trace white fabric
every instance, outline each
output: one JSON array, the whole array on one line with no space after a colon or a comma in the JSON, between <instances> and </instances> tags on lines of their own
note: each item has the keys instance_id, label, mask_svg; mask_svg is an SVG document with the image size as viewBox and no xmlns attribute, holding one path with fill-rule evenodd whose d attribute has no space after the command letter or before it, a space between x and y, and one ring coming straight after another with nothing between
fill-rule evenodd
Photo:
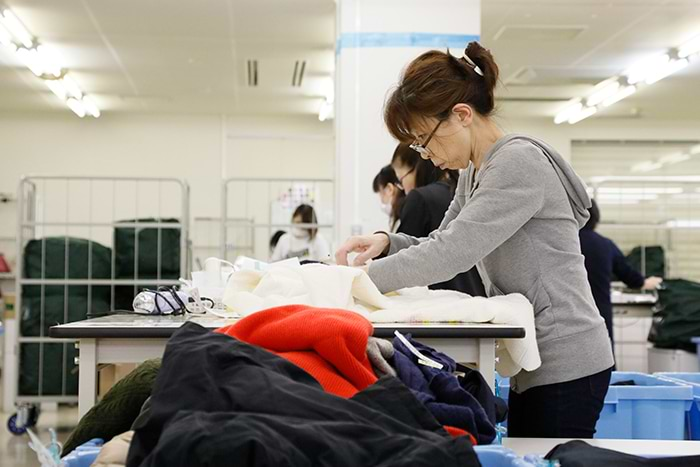
<instances>
[{"instance_id":1,"label":"white fabric","mask_svg":"<svg viewBox=\"0 0 700 467\"><path fill-rule=\"evenodd\" d=\"M309 237L300 238L285 232L280 238L271 256L271 262L275 262L293 257L297 257L301 260L311 260L322 261L330 258L330 248L328 243L322 235L318 233L312 241Z\"/></svg>"},{"instance_id":2,"label":"white fabric","mask_svg":"<svg viewBox=\"0 0 700 467\"><path fill-rule=\"evenodd\" d=\"M517 294L488 298L474 297L455 291L432 291L425 288L406 289L390 295L382 295L366 273L359 269L340 266L312 265L293 267L272 264L267 271L241 271L233 273L228 282L223 301L229 312L245 316L272 307L293 304L300 304L318 307L346 309L360 313L375 323L487 323L513 325L523 327L526 333L525 339L499 339L497 350L497 370L502 376L511 377L523 369L532 371L539 367L541 362L535 336L534 315L532 306L523 295Z\"/></svg>"}]
</instances>

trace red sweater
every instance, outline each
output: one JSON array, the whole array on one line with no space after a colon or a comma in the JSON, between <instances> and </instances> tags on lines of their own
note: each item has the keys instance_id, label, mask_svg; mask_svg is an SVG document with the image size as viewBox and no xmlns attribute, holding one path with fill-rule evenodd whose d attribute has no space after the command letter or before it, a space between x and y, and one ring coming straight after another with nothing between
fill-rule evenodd
<instances>
[{"instance_id":1,"label":"red sweater","mask_svg":"<svg viewBox=\"0 0 700 467\"><path fill-rule=\"evenodd\" d=\"M270 309L252 314L232 325L218 329L217 331L271 351L292 362L306 371L316 379L326 391L342 397L350 397L377 381L366 352L368 338L373 332L372 323L357 313L342 310L313 308L305 305L291 305Z\"/></svg>"}]
</instances>

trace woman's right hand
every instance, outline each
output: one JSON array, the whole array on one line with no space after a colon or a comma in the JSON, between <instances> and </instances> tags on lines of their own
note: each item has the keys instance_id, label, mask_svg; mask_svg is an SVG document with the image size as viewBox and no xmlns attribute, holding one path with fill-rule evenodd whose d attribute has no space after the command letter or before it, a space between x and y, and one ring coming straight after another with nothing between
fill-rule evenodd
<instances>
[{"instance_id":1,"label":"woman's right hand","mask_svg":"<svg viewBox=\"0 0 700 467\"><path fill-rule=\"evenodd\" d=\"M380 233L366 236L355 236L348 239L336 252L335 258L338 265L348 265L348 255L354 252L359 254L354 260L352 265L356 267L365 265L368 260L375 258L387 252L390 245L390 240L387 234Z\"/></svg>"}]
</instances>

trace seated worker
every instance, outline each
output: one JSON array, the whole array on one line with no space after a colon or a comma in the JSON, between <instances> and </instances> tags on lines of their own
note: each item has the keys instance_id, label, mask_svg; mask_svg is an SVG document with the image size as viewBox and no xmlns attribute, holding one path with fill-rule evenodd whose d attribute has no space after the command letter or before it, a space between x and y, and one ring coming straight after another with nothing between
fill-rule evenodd
<instances>
[{"instance_id":1,"label":"seated worker","mask_svg":"<svg viewBox=\"0 0 700 467\"><path fill-rule=\"evenodd\" d=\"M382 211L389 216L389 222L390 232L396 233L400 224L399 215L405 198L405 194L398 186L399 181L391 165L387 165L382 168L373 181L373 191L379 195Z\"/></svg>"},{"instance_id":2,"label":"seated worker","mask_svg":"<svg viewBox=\"0 0 700 467\"><path fill-rule=\"evenodd\" d=\"M404 192L406 196L399 214L399 225L396 233L402 233L419 238L424 238L439 227L454 196L459 176L458 170L442 170L433 165L429 160L422 159L419 154L407 145L402 143L397 146L393 155L391 164L398 179L398 187ZM484 285L475 266L468 271L459 274L452 279L444 282L431 285L430 289L440 289L455 290L474 296L486 296Z\"/></svg>"},{"instance_id":3,"label":"seated worker","mask_svg":"<svg viewBox=\"0 0 700 467\"><path fill-rule=\"evenodd\" d=\"M323 236L319 234L317 226L318 222L315 211L311 205L303 204L296 208L292 217L292 224L310 224L315 226L296 227L292 227L291 233L286 233L281 236L272 254L270 261L274 262L290 258L296 257L302 260L324 261L330 258L330 248L328 243Z\"/></svg>"},{"instance_id":4,"label":"seated worker","mask_svg":"<svg viewBox=\"0 0 700 467\"><path fill-rule=\"evenodd\" d=\"M595 232L596 227L600 220L600 212L595 200L591 200L590 217L587 223L579 232L581 247L581 252L584 256L588 279L596 305L605 322L611 342L614 346L611 294L611 283L613 274L631 288L640 288L648 290L655 289L663 280L658 277L646 278L628 264L624 255L613 241Z\"/></svg>"}]
</instances>

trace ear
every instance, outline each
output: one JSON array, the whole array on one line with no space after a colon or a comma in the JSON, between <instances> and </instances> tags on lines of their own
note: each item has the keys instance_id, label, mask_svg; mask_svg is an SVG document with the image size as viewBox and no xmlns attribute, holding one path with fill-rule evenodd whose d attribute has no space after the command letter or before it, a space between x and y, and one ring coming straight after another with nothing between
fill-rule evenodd
<instances>
[{"instance_id":1,"label":"ear","mask_svg":"<svg viewBox=\"0 0 700 467\"><path fill-rule=\"evenodd\" d=\"M452 113L458 117L459 123L466 127L471 125L473 120L474 114L472 107L467 104L461 103L455 105L452 109Z\"/></svg>"}]
</instances>

